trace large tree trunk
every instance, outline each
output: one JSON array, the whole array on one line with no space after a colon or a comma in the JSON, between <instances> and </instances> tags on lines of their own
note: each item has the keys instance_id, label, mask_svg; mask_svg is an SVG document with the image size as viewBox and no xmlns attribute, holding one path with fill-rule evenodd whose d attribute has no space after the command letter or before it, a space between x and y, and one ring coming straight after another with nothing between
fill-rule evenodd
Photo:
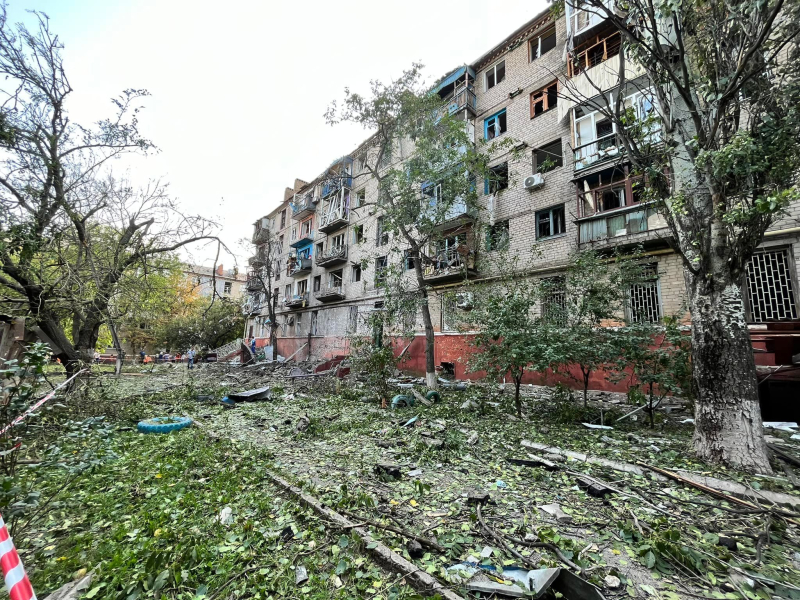
<instances>
[{"instance_id":1,"label":"large tree trunk","mask_svg":"<svg viewBox=\"0 0 800 600\"><path fill-rule=\"evenodd\" d=\"M763 436L761 415L758 397L756 370L750 336L746 325L741 286L725 278L724 268L712 276L687 272L686 277L689 292L692 328L692 358L693 376L696 393L694 447L699 458L755 473L771 473L766 444Z\"/></svg>"}]
</instances>

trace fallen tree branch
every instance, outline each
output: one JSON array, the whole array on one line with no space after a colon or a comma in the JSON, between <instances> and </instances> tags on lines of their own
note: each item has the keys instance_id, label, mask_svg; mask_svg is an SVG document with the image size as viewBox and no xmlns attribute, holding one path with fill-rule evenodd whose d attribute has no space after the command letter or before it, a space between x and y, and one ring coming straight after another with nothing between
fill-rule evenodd
<instances>
[{"instance_id":1,"label":"fallen tree branch","mask_svg":"<svg viewBox=\"0 0 800 600\"><path fill-rule=\"evenodd\" d=\"M430 540L399 528L377 522L340 508L339 511L352 518L363 522L362 525L367 524L371 526L393 532L406 538L415 540L424 546L428 547L442 553L446 552L445 548Z\"/></svg>"},{"instance_id":2,"label":"fallen tree branch","mask_svg":"<svg viewBox=\"0 0 800 600\"><path fill-rule=\"evenodd\" d=\"M796 525L800 525L800 522L792 518L799 516L795 513L790 513L767 508L738 498L702 484L683 477L675 473L640 462L639 461L638 465L651 470L664 476L714 496L739 505L755 510L772 512L784 517L789 522Z\"/></svg>"},{"instance_id":3,"label":"fallen tree branch","mask_svg":"<svg viewBox=\"0 0 800 600\"><path fill-rule=\"evenodd\" d=\"M800 467L800 460L778 448L776 445L768 443L767 447L785 461L796 466Z\"/></svg>"},{"instance_id":4,"label":"fallen tree branch","mask_svg":"<svg viewBox=\"0 0 800 600\"><path fill-rule=\"evenodd\" d=\"M553 551L563 563L578 573L581 573L581 568L567 558L556 545L543 542L528 542L515 538L501 535L485 523L481 513L481 505L477 504L477 517L479 522L483 528L489 535L492 538L508 552L520 560L531 568L535 570L540 568L538 564L525 557L507 544L506 539L514 543L536 548L544 548Z\"/></svg>"}]
</instances>

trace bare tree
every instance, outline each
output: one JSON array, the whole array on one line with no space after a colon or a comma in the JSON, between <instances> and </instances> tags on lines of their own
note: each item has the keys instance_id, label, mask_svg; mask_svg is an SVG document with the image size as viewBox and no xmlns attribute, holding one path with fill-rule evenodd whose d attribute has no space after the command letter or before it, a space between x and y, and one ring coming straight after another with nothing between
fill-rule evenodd
<instances>
[{"instance_id":1,"label":"bare tree","mask_svg":"<svg viewBox=\"0 0 800 600\"><path fill-rule=\"evenodd\" d=\"M618 55L592 69L589 54L570 50L572 78L561 81L561 97L600 113L614 124L615 145L637 173L647 177L646 197L661 208L672 234L671 243L682 258L691 311L693 380L696 394L694 449L700 457L751 471L771 472L762 431L755 366L744 310L742 288L746 266L768 227L800 196L795 182L800 162L800 64L797 41L800 30L800 5L780 0L733 2L630 0L623 5L605 0L568 1L569 16L575 24L599 18L622 40Z\"/></svg>"},{"instance_id":2,"label":"bare tree","mask_svg":"<svg viewBox=\"0 0 800 600\"><path fill-rule=\"evenodd\" d=\"M209 238L209 223L200 218L183 216L167 196L164 187L156 184L143 191L104 175L113 159L130 152L146 152L154 146L138 132L138 101L148 94L143 90L128 90L113 101L117 114L88 127L72 122L67 113L67 102L72 91L61 57L63 46L51 29L47 15L33 12L37 28L8 24L4 5L0 9L0 74L5 77L0 108L0 148L4 151L0 164L0 224L4 233L0 251L0 288L8 297L23 300L33 324L52 347L69 372L74 372L81 361L91 360L101 324L109 321L109 306L122 275L130 269L146 268L148 258L171 252L191 242ZM71 332L65 331L65 322L71 322Z\"/></svg>"},{"instance_id":3,"label":"bare tree","mask_svg":"<svg viewBox=\"0 0 800 600\"><path fill-rule=\"evenodd\" d=\"M255 253L250 260L251 269L248 275L248 292L252 298L255 296L265 299L270 328L270 345L272 349L272 360L277 359L277 327L276 306L278 298L278 290L273 290L273 284L281 267L279 260L282 249L279 241L269 227L262 227L258 226L253 236L253 243L256 247Z\"/></svg>"}]
</instances>

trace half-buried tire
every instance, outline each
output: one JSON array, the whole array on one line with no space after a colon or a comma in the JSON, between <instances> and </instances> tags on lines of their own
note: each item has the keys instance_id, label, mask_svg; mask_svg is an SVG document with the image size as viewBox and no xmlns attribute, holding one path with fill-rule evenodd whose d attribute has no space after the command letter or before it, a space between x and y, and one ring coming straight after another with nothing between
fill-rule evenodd
<instances>
[{"instance_id":1,"label":"half-buried tire","mask_svg":"<svg viewBox=\"0 0 800 600\"><path fill-rule=\"evenodd\" d=\"M192 420L187 417L157 417L139 422L137 428L139 432L146 433L156 433L161 434L184 429L192 424Z\"/></svg>"}]
</instances>

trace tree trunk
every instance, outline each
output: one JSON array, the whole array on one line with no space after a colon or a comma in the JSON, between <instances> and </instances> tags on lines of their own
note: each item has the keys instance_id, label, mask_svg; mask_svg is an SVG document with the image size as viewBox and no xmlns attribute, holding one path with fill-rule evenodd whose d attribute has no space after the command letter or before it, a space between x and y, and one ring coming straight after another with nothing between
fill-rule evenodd
<instances>
[{"instance_id":1,"label":"tree trunk","mask_svg":"<svg viewBox=\"0 0 800 600\"><path fill-rule=\"evenodd\" d=\"M654 384L651 382L649 385L649 405L648 412L649 414L650 428L654 430Z\"/></svg>"},{"instance_id":2,"label":"tree trunk","mask_svg":"<svg viewBox=\"0 0 800 600\"><path fill-rule=\"evenodd\" d=\"M428 302L428 295L423 290L423 300L421 308L425 331L426 376L426 382L428 389L435 390L438 386L437 377L435 367L435 341L434 330Z\"/></svg>"},{"instance_id":3,"label":"tree trunk","mask_svg":"<svg viewBox=\"0 0 800 600\"><path fill-rule=\"evenodd\" d=\"M522 418L522 410L520 394L520 390L522 375L514 376L515 390L515 406L518 418Z\"/></svg>"},{"instance_id":4,"label":"tree trunk","mask_svg":"<svg viewBox=\"0 0 800 600\"><path fill-rule=\"evenodd\" d=\"M750 472L768 474L772 472L763 435L761 414L758 398L756 371L750 335L746 326L741 286L729 279L726 282L724 268L712 276L687 272L686 277L690 298L692 333L692 358L693 378L696 391L694 449L700 458Z\"/></svg>"},{"instance_id":5,"label":"tree trunk","mask_svg":"<svg viewBox=\"0 0 800 600\"><path fill-rule=\"evenodd\" d=\"M584 385L583 390L584 408L588 407L588 391L589 381L591 370L585 369L582 366L581 368L583 376L583 383Z\"/></svg>"}]
</instances>

